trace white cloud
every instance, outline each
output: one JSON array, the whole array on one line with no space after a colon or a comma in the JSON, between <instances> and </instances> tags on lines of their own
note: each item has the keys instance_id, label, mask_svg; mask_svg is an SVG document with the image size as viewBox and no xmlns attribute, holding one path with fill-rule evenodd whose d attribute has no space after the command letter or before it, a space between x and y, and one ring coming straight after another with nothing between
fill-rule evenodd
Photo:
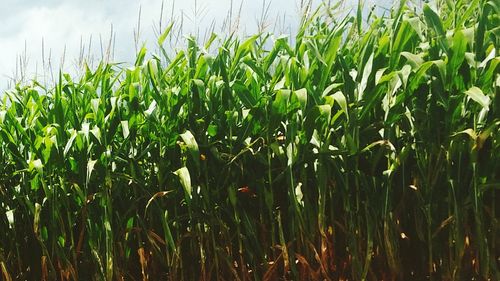
<instances>
[{"instance_id":1,"label":"white cloud","mask_svg":"<svg viewBox=\"0 0 500 281\"><path fill-rule=\"evenodd\" d=\"M155 42L156 35L153 31L153 25L158 26L162 0L109 0L105 1L95 0L47 0L43 1L29 0L2 0L4 8L0 12L3 23L0 27L0 90L7 86L8 77L16 77L16 65L27 63L26 67L26 78L31 79L37 72L39 79L42 73L50 77L50 72L41 68L44 61L47 66L49 55L54 69L58 69L61 58L65 57L64 70L71 72L79 56L82 42L87 52L91 36L92 38L91 54L96 58L101 57L100 37L106 47L112 24L115 35L114 60L129 62L133 60L135 51L133 31L137 25L139 7L141 7L141 41L146 41L151 44ZM179 23L183 17L183 33L195 33L199 29L201 36L215 19L218 32L229 13L231 0L164 0L164 23L173 16ZM285 16L286 26L295 27L299 18L296 0L266 0L270 3L269 18L269 25L280 28L280 20ZM239 32L248 34L256 31L257 22L261 15L262 0L243 0L239 19L240 25ZM233 22L237 17L241 0L233 0ZM42 37L44 45L45 60L42 60ZM20 55L27 60L19 61ZM320 0L313 0L318 4Z\"/></svg>"}]
</instances>

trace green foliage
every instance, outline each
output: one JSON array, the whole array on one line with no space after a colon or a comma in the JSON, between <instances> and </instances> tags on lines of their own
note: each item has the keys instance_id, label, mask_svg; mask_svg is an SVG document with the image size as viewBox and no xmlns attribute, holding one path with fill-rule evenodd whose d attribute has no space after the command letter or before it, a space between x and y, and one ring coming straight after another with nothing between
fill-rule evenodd
<instances>
[{"instance_id":1,"label":"green foliage","mask_svg":"<svg viewBox=\"0 0 500 281\"><path fill-rule=\"evenodd\" d=\"M325 280L500 280L499 261L500 247L498 197L500 182L500 121L498 35L499 10L495 1L448 1L436 10L425 4L421 11L402 2L387 18L370 17L363 23L361 2L356 14L339 20L330 7L323 7L304 19L295 39L259 34L243 40L213 36L201 47L194 37L170 59L163 45L174 27L170 24L158 39L160 55L151 57L145 48L141 48L132 67L102 63L76 79L61 73L57 84L47 89L35 81L30 85L19 85L3 94L0 111L0 268L4 280L20 279L105 280L139 279L150 280Z\"/></svg>"}]
</instances>

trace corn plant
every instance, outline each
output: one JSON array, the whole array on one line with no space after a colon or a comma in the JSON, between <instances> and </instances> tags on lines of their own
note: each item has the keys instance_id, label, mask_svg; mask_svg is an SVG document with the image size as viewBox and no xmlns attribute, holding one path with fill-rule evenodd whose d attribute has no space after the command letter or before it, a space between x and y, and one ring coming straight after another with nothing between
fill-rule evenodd
<instances>
[{"instance_id":1,"label":"corn plant","mask_svg":"<svg viewBox=\"0 0 500 281\"><path fill-rule=\"evenodd\" d=\"M326 3L305 16L294 38L261 33L242 39L233 34L225 38L214 34L204 43L188 36L185 48L173 53L163 47L174 26L170 24L158 39L159 55L140 49L133 67L103 62L95 68L87 66L78 78L61 72L54 86L33 82L17 85L3 94L0 109L0 264L3 280L281 280L500 280L500 256L498 194L500 183L500 111L499 87L499 7L496 1L438 1L435 9L426 4L415 6L402 1L385 16L363 15L361 5L355 15L339 16L338 7Z\"/></svg>"}]
</instances>

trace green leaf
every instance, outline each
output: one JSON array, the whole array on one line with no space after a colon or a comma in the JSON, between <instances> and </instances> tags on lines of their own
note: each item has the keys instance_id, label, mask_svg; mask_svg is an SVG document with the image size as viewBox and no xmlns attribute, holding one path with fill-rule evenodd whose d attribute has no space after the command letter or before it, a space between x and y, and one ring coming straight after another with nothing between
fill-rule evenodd
<instances>
[{"instance_id":1,"label":"green leaf","mask_svg":"<svg viewBox=\"0 0 500 281\"><path fill-rule=\"evenodd\" d=\"M82 124L82 128L81 132L84 136L87 141L89 140L90 124L86 122Z\"/></svg>"},{"instance_id":2,"label":"green leaf","mask_svg":"<svg viewBox=\"0 0 500 281\"><path fill-rule=\"evenodd\" d=\"M432 10L428 4L425 4L423 10L426 22L433 29L437 36L438 41L442 47L443 51L448 52L448 44L446 40L446 34L444 29L440 18L437 13L433 10Z\"/></svg>"},{"instance_id":3,"label":"green leaf","mask_svg":"<svg viewBox=\"0 0 500 281\"><path fill-rule=\"evenodd\" d=\"M40 159L36 159L34 160L30 160L28 163L28 168L30 172L34 170L37 170L38 172L42 172L43 169L43 165L41 160Z\"/></svg>"},{"instance_id":4,"label":"green leaf","mask_svg":"<svg viewBox=\"0 0 500 281\"><path fill-rule=\"evenodd\" d=\"M256 98L255 98L247 87L242 83L238 81L236 81L232 83L231 88L233 89L240 100L246 108L250 109L256 106L257 102Z\"/></svg>"},{"instance_id":5,"label":"green leaf","mask_svg":"<svg viewBox=\"0 0 500 281\"><path fill-rule=\"evenodd\" d=\"M479 104L485 109L488 109L490 104L490 98L484 94L480 88L474 86L465 92L471 99L475 101Z\"/></svg>"},{"instance_id":6,"label":"green leaf","mask_svg":"<svg viewBox=\"0 0 500 281\"><path fill-rule=\"evenodd\" d=\"M207 134L212 137L215 137L217 134L218 130L218 126L213 124L210 124L207 129Z\"/></svg>"},{"instance_id":7,"label":"green leaf","mask_svg":"<svg viewBox=\"0 0 500 281\"><path fill-rule=\"evenodd\" d=\"M15 219L14 213L15 209L11 209L13 210L9 210L5 212L5 214L7 218L7 220L9 224L9 228L12 229L14 227Z\"/></svg>"},{"instance_id":8,"label":"green leaf","mask_svg":"<svg viewBox=\"0 0 500 281\"><path fill-rule=\"evenodd\" d=\"M163 218L162 223L165 233L166 240L168 243L168 244L173 252L176 253L178 249L177 248L175 245L174 239L172 233L168 224L168 218L169 220L168 214L168 210L165 210Z\"/></svg>"},{"instance_id":9,"label":"green leaf","mask_svg":"<svg viewBox=\"0 0 500 281\"><path fill-rule=\"evenodd\" d=\"M361 34L362 30L362 21L363 17L362 12L363 8L363 4L362 0L358 0L357 10L356 17L356 24L358 32L358 34Z\"/></svg>"},{"instance_id":10,"label":"green leaf","mask_svg":"<svg viewBox=\"0 0 500 281\"><path fill-rule=\"evenodd\" d=\"M145 56L146 56L147 50L145 46L146 45L143 45L140 50L136 57L135 66L139 66L143 64Z\"/></svg>"},{"instance_id":11,"label":"green leaf","mask_svg":"<svg viewBox=\"0 0 500 281\"><path fill-rule=\"evenodd\" d=\"M163 45L164 42L167 37L170 33L174 24L173 22L171 23L170 23L164 31L159 37L157 41L159 46Z\"/></svg>"},{"instance_id":12,"label":"green leaf","mask_svg":"<svg viewBox=\"0 0 500 281\"><path fill-rule=\"evenodd\" d=\"M98 142L100 145L101 143L101 132L99 127L95 126L90 130L90 132L95 138Z\"/></svg>"},{"instance_id":13,"label":"green leaf","mask_svg":"<svg viewBox=\"0 0 500 281\"><path fill-rule=\"evenodd\" d=\"M464 60L465 56L466 46L467 48L467 42L462 31L460 30L459 30L454 33L452 51L450 62L449 64L450 66L450 75L455 75L459 69L459 68Z\"/></svg>"},{"instance_id":14,"label":"green leaf","mask_svg":"<svg viewBox=\"0 0 500 281\"><path fill-rule=\"evenodd\" d=\"M86 179L87 183L90 181L91 176L94 169L95 163L96 165L97 160L92 160L90 159L87 164L87 175Z\"/></svg>"},{"instance_id":15,"label":"green leaf","mask_svg":"<svg viewBox=\"0 0 500 281\"><path fill-rule=\"evenodd\" d=\"M258 38L258 35L254 35L249 38L239 46L236 52L234 57L232 66L230 70L230 73L234 72L234 70L242 57L248 52L250 52L253 44Z\"/></svg>"},{"instance_id":16,"label":"green leaf","mask_svg":"<svg viewBox=\"0 0 500 281\"><path fill-rule=\"evenodd\" d=\"M0 113L0 123L3 123L5 119L6 113L8 113L4 110L1 110Z\"/></svg>"},{"instance_id":17,"label":"green leaf","mask_svg":"<svg viewBox=\"0 0 500 281\"><path fill-rule=\"evenodd\" d=\"M302 183L300 182L296 185L295 190L295 196L298 204L300 204L303 208L304 206L303 196L304 197L301 187L302 187Z\"/></svg>"},{"instance_id":18,"label":"green leaf","mask_svg":"<svg viewBox=\"0 0 500 281\"><path fill-rule=\"evenodd\" d=\"M363 72L360 84L358 90L358 101L362 99L364 92L366 89L369 77L370 77L372 70L373 60L374 54L372 53L368 59L363 69Z\"/></svg>"},{"instance_id":19,"label":"green leaf","mask_svg":"<svg viewBox=\"0 0 500 281\"><path fill-rule=\"evenodd\" d=\"M193 134L188 130L185 133L181 134L180 135L180 136L185 144L186 144L188 150L191 154L193 158L194 161L197 162L199 161L199 148L195 138Z\"/></svg>"},{"instance_id":20,"label":"green leaf","mask_svg":"<svg viewBox=\"0 0 500 281\"><path fill-rule=\"evenodd\" d=\"M128 137L130 133L129 128L129 124L128 120L125 120L121 121L121 122L123 137L126 139Z\"/></svg>"},{"instance_id":21,"label":"green leaf","mask_svg":"<svg viewBox=\"0 0 500 281\"><path fill-rule=\"evenodd\" d=\"M156 108L157 104L155 100L153 100L150 104L147 110L145 111L144 112L146 116L151 116L151 115Z\"/></svg>"},{"instance_id":22,"label":"green leaf","mask_svg":"<svg viewBox=\"0 0 500 281\"><path fill-rule=\"evenodd\" d=\"M192 192L191 179L190 174L188 169L189 168L183 167L173 172L178 176L185 193L185 197L187 202L189 203L192 198Z\"/></svg>"},{"instance_id":23,"label":"green leaf","mask_svg":"<svg viewBox=\"0 0 500 281\"><path fill-rule=\"evenodd\" d=\"M497 80L500 76L499 74L498 76L498 67L500 64L500 58L498 57L492 60L487 68L483 70L483 72L480 78L480 83L483 85L491 85L492 82L495 74L497 76ZM497 88L500 84L498 83L497 83Z\"/></svg>"},{"instance_id":24,"label":"green leaf","mask_svg":"<svg viewBox=\"0 0 500 281\"><path fill-rule=\"evenodd\" d=\"M337 88L338 88L344 84L341 83L334 83L332 84L325 88L325 89L322 94L322 97L324 97L330 94L331 91Z\"/></svg>"},{"instance_id":25,"label":"green leaf","mask_svg":"<svg viewBox=\"0 0 500 281\"><path fill-rule=\"evenodd\" d=\"M272 102L273 111L278 114L283 115L287 113L288 109L289 100L291 95L291 91L289 90L278 90L276 94L275 100Z\"/></svg>"},{"instance_id":26,"label":"green leaf","mask_svg":"<svg viewBox=\"0 0 500 281\"><path fill-rule=\"evenodd\" d=\"M422 23L419 17L408 18L407 20L410 25L415 31L418 35L421 40L423 40L426 38L423 36L422 27Z\"/></svg>"},{"instance_id":27,"label":"green leaf","mask_svg":"<svg viewBox=\"0 0 500 281\"><path fill-rule=\"evenodd\" d=\"M418 54L418 55L407 52L401 52L401 55L405 57L408 61L412 68L413 69L418 69L424 62L423 58L422 57L423 54Z\"/></svg>"},{"instance_id":28,"label":"green leaf","mask_svg":"<svg viewBox=\"0 0 500 281\"><path fill-rule=\"evenodd\" d=\"M339 105L343 111L347 118L348 121L349 119L349 118L347 102L345 95L340 91L337 92L332 95L332 96L334 99Z\"/></svg>"},{"instance_id":29,"label":"green leaf","mask_svg":"<svg viewBox=\"0 0 500 281\"><path fill-rule=\"evenodd\" d=\"M299 102L301 106L302 111L305 112L305 111L307 104L307 95L308 97L307 90L304 88L297 90L293 92L293 94L297 99Z\"/></svg>"}]
</instances>

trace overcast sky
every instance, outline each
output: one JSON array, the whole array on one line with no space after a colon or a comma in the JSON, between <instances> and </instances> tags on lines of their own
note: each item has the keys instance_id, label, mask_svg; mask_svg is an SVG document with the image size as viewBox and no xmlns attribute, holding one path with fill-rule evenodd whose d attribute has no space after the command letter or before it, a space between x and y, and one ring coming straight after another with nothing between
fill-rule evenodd
<instances>
[{"instance_id":1,"label":"overcast sky","mask_svg":"<svg viewBox=\"0 0 500 281\"><path fill-rule=\"evenodd\" d=\"M108 45L112 25L115 36L114 45L114 61L128 62L133 61L135 52L134 32L137 28L140 7L141 10L140 33L139 42L154 47L159 26L162 0L13 0L0 0L0 90L5 89L11 77L20 77L19 65L28 72L24 75L31 79L37 74L39 78L43 72L47 75L43 68L48 69L49 60L53 68L58 69L64 55L63 70L71 72L76 68L82 45L87 57L90 41L90 55L96 59L101 58L101 40L104 48ZM220 32L229 13L231 0L164 0L163 29L172 17L179 23L183 17L183 33L187 34L199 32L201 38L211 24L215 21L215 31ZM267 21L269 31L289 33L296 27L299 17L298 0L267 0L270 6ZM262 14L263 0L233 0L233 27L242 2L238 33L242 35L253 33L257 30L257 24ZM348 0L345 6L348 10L357 0ZM390 0L384 0L378 3L384 3L387 7ZM316 5L321 1L313 0Z\"/></svg>"}]
</instances>

